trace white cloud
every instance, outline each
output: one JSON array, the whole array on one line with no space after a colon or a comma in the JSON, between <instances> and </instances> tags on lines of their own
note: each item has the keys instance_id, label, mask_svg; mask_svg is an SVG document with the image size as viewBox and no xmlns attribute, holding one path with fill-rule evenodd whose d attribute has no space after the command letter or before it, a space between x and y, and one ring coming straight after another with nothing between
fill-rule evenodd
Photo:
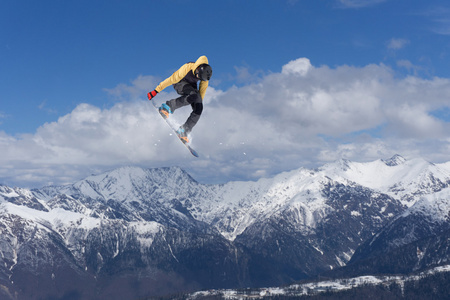
<instances>
[{"instance_id":1,"label":"white cloud","mask_svg":"<svg viewBox=\"0 0 450 300\"><path fill-rule=\"evenodd\" d=\"M428 159L450 160L449 147L450 135L449 124L432 116L431 112L448 107L448 96L450 92L450 80L446 78L425 79L414 76L399 79L389 67L382 64L362 67L341 66L332 68L326 66L316 67L305 57L286 63L281 72L264 75L258 82L222 91L211 86L207 92L203 114L193 133L192 140L194 148L202 154L199 159L192 157L177 139L144 95L158 83L152 76L140 76L129 84L122 84L109 91L133 100L119 102L109 109L101 109L89 104L80 104L70 113L61 117L55 122L43 124L34 134L12 137L0 131L0 164L0 181L17 185L41 186L45 184L70 182L97 172L123 165L135 165L150 167L179 165L203 182L221 182L234 179L255 179L302 166L315 167L325 162L343 157L360 161L388 157L393 154L420 155ZM179 123L183 123L191 111L190 106L178 110L171 117ZM169 87L154 99L159 103L177 96Z\"/></svg>"},{"instance_id":2,"label":"white cloud","mask_svg":"<svg viewBox=\"0 0 450 300\"><path fill-rule=\"evenodd\" d=\"M430 19L433 24L430 29L434 33L442 35L450 35L450 19L449 15L450 11L450 8L446 6L433 6L428 9L422 11L420 14L425 16Z\"/></svg>"},{"instance_id":3,"label":"white cloud","mask_svg":"<svg viewBox=\"0 0 450 300\"><path fill-rule=\"evenodd\" d=\"M160 82L159 78L152 76L147 76L139 75L137 78L131 81L131 85L125 84L120 84L112 89L104 89L107 93L116 98L120 100L136 99L147 93L153 89Z\"/></svg>"},{"instance_id":4,"label":"white cloud","mask_svg":"<svg viewBox=\"0 0 450 300\"><path fill-rule=\"evenodd\" d=\"M436 138L444 138L447 134L446 130L449 129L448 125L442 122L429 114L425 108L421 105L411 105L406 103L398 108L398 111L390 113L391 117L390 127L392 131L403 138L408 138L408 137L421 139Z\"/></svg>"},{"instance_id":5,"label":"white cloud","mask_svg":"<svg viewBox=\"0 0 450 300\"><path fill-rule=\"evenodd\" d=\"M290 62L282 67L282 74L287 75L291 75L289 74L296 75L305 76L312 67L312 66L309 59L305 58L300 58L298 59Z\"/></svg>"},{"instance_id":6,"label":"white cloud","mask_svg":"<svg viewBox=\"0 0 450 300\"><path fill-rule=\"evenodd\" d=\"M418 68L413 63L408 60L404 59L402 59L397 61L397 66L404 68L408 70L413 70Z\"/></svg>"},{"instance_id":7,"label":"white cloud","mask_svg":"<svg viewBox=\"0 0 450 300\"><path fill-rule=\"evenodd\" d=\"M236 72L236 76L234 78L237 82L246 84L257 81L260 77L264 75L264 72L260 70L255 71L251 70L251 68L247 66L235 66L234 68Z\"/></svg>"},{"instance_id":8,"label":"white cloud","mask_svg":"<svg viewBox=\"0 0 450 300\"><path fill-rule=\"evenodd\" d=\"M6 118L6 115L0 111L0 124L2 124L2 120Z\"/></svg>"},{"instance_id":9,"label":"white cloud","mask_svg":"<svg viewBox=\"0 0 450 300\"><path fill-rule=\"evenodd\" d=\"M49 108L47 104L47 100L45 100L39 104L38 107L39 109L44 111L50 114L57 114L57 111L55 109Z\"/></svg>"},{"instance_id":10,"label":"white cloud","mask_svg":"<svg viewBox=\"0 0 450 300\"><path fill-rule=\"evenodd\" d=\"M386 1L388 0L338 0L338 2L342 7L349 8L360 8L375 5Z\"/></svg>"},{"instance_id":11,"label":"white cloud","mask_svg":"<svg viewBox=\"0 0 450 300\"><path fill-rule=\"evenodd\" d=\"M409 45L409 40L405 39L397 38L393 38L389 40L387 44L387 48L393 50L398 50L404 48L408 43Z\"/></svg>"}]
</instances>

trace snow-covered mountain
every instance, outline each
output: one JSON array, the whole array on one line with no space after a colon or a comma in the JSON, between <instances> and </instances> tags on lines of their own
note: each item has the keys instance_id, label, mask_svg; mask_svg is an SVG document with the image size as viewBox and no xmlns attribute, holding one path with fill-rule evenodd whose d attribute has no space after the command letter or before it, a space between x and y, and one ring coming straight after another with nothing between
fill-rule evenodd
<instances>
[{"instance_id":1,"label":"snow-covered mountain","mask_svg":"<svg viewBox=\"0 0 450 300\"><path fill-rule=\"evenodd\" d=\"M393 273L401 273L405 274L418 270L424 269L429 266L450 263L450 189L446 189L436 193L425 195L410 208L393 219L380 231L361 245L352 258L347 268L347 273L358 274L358 275L376 272ZM402 264L394 263L401 260Z\"/></svg>"},{"instance_id":2,"label":"snow-covered mountain","mask_svg":"<svg viewBox=\"0 0 450 300\"><path fill-rule=\"evenodd\" d=\"M409 207L419 200L421 195L436 193L448 187L450 183L450 164L434 164L420 158L409 160L405 159L399 155L395 155L390 160L378 160L366 163L360 163L344 160L324 166L319 170L335 180L341 182L349 181L354 182L362 186L387 194L399 200Z\"/></svg>"},{"instance_id":3,"label":"snow-covered mountain","mask_svg":"<svg viewBox=\"0 0 450 300\"><path fill-rule=\"evenodd\" d=\"M251 182L231 182L220 185L207 185L196 182L189 174L177 167L150 169L126 167L90 177L70 185L46 187L34 190L0 186L0 275L1 295L10 299L30 299L42 297L62 297L66 293L74 293L85 299L130 299L184 290L218 287L269 286L288 283L342 267L348 263L380 255L377 249L393 251L424 238L432 238L444 233L448 225L450 171L449 164L436 165L420 159L407 160L397 155L390 159L364 163L341 160L315 170L299 169ZM431 258L411 269L416 270L439 264L437 259ZM417 224L427 227L418 230L414 220L430 219ZM407 230L399 231L400 226L406 226Z\"/></svg>"}]
</instances>

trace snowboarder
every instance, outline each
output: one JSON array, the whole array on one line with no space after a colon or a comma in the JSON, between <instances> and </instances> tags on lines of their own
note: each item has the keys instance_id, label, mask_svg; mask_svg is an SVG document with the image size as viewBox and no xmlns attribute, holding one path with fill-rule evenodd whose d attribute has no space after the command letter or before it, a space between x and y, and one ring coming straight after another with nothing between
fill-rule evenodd
<instances>
[{"instance_id":1,"label":"snowboarder","mask_svg":"<svg viewBox=\"0 0 450 300\"><path fill-rule=\"evenodd\" d=\"M168 78L163 81L152 91L148 93L148 99L151 100L160 92L170 85L172 85L180 97L167 101L159 107L160 114L166 119L177 109L190 104L192 108L192 112L186 121L177 131L178 136L186 143L189 143L188 135L197 123L202 113L203 107L203 103L202 102L210 79L212 75L212 69L206 56L200 56L196 62L189 62L183 65ZM197 84L200 80L200 84L197 88Z\"/></svg>"}]
</instances>

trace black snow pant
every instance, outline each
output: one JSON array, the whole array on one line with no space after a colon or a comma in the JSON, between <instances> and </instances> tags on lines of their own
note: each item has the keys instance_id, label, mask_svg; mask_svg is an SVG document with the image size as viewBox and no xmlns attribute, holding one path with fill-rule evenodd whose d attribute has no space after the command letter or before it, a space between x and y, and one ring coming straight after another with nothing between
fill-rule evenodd
<instances>
[{"instance_id":1,"label":"black snow pant","mask_svg":"<svg viewBox=\"0 0 450 300\"><path fill-rule=\"evenodd\" d=\"M184 80L183 80L173 85L177 93L181 96L175 99L170 100L165 103L170 107L172 112L179 108L184 106L191 105L193 111L188 118L183 126L183 127L188 134L197 123L200 118L203 108L202 99L199 92L197 88L190 83Z\"/></svg>"}]
</instances>

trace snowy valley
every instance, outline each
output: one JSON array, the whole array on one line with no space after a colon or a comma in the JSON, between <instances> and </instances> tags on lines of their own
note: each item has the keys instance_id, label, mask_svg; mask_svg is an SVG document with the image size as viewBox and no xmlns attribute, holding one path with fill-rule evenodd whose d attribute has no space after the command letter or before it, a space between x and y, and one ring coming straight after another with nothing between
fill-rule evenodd
<instances>
[{"instance_id":1,"label":"snowy valley","mask_svg":"<svg viewBox=\"0 0 450 300\"><path fill-rule=\"evenodd\" d=\"M117 299L133 299L202 290L285 285L320 275L336 278L383 274L410 274L449 264L450 200L450 164L434 164L418 158L409 160L397 155L389 159L363 163L340 160L313 170L302 168L253 182L231 182L219 185L200 184L178 167L149 169L125 167L90 177L70 185L45 187L31 190L0 185L0 286L1 299Z\"/></svg>"}]
</instances>

